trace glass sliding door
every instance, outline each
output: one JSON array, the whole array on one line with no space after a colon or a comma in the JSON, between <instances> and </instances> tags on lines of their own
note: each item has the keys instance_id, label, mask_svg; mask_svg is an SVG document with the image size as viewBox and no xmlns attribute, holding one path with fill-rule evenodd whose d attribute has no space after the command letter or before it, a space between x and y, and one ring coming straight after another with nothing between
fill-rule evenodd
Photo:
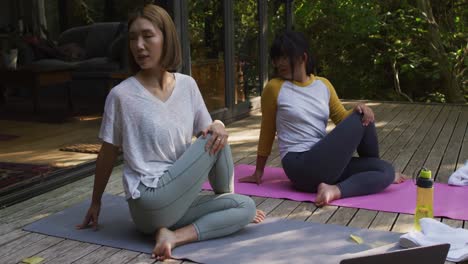
<instances>
[{"instance_id":1,"label":"glass sliding door","mask_svg":"<svg viewBox=\"0 0 468 264\"><path fill-rule=\"evenodd\" d=\"M267 52L268 60L268 68L270 73L273 73L273 69L270 62L269 57L269 51L272 43L274 39L278 33L284 31L286 28L286 19L285 12L286 6L284 1L272 0L268 0L268 37L267 46L268 54ZM275 76L270 75L271 78Z\"/></svg>"},{"instance_id":2,"label":"glass sliding door","mask_svg":"<svg viewBox=\"0 0 468 264\"><path fill-rule=\"evenodd\" d=\"M223 5L221 0L210 0L202 1L190 0L188 3L188 27L190 42L191 66L191 71L192 77L196 80L209 111L220 109L226 107L225 94L225 76L224 53Z\"/></svg>"},{"instance_id":3,"label":"glass sliding door","mask_svg":"<svg viewBox=\"0 0 468 264\"><path fill-rule=\"evenodd\" d=\"M259 47L258 4L258 0L236 0L233 7L234 11L234 67L235 71L234 75L235 89L235 105L246 101L250 98L256 97L260 95L259 64L258 59Z\"/></svg>"}]
</instances>

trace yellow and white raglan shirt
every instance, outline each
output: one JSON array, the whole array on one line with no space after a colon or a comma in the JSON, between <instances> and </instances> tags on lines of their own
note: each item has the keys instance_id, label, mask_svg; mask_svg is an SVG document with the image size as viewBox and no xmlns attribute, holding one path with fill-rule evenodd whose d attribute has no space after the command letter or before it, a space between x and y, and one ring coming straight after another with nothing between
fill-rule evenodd
<instances>
[{"instance_id":1,"label":"yellow and white raglan shirt","mask_svg":"<svg viewBox=\"0 0 468 264\"><path fill-rule=\"evenodd\" d=\"M350 114L353 110L346 110L340 101L333 86L327 79L317 76L311 75L309 80L303 83L287 81L282 79L274 79L270 80L263 90L261 98L262 118L261 129L257 154L260 156L269 156L270 154L275 135L277 134L280 155L282 159L289 152L301 152L308 151L316 143L326 136L326 128L329 117L336 125Z\"/></svg>"}]
</instances>

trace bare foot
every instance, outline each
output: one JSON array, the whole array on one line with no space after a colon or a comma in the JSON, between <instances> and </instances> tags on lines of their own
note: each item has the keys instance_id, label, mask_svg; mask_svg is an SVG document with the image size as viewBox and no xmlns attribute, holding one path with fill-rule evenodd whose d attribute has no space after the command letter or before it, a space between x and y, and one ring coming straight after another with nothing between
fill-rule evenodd
<instances>
[{"instance_id":1,"label":"bare foot","mask_svg":"<svg viewBox=\"0 0 468 264\"><path fill-rule=\"evenodd\" d=\"M398 184L404 182L408 177L405 175L399 172L395 172L395 178L393 183L396 184Z\"/></svg>"},{"instance_id":2,"label":"bare foot","mask_svg":"<svg viewBox=\"0 0 468 264\"><path fill-rule=\"evenodd\" d=\"M316 206L321 207L326 205L335 200L340 198L341 196L341 192L339 188L335 185L329 185L325 183L320 183L318 187L317 193L316 200L315 202Z\"/></svg>"},{"instance_id":3,"label":"bare foot","mask_svg":"<svg viewBox=\"0 0 468 264\"><path fill-rule=\"evenodd\" d=\"M261 223L265 218L265 214L262 210L258 210L257 208L256 213L256 214L253 220L252 219L252 223Z\"/></svg>"},{"instance_id":4,"label":"bare foot","mask_svg":"<svg viewBox=\"0 0 468 264\"><path fill-rule=\"evenodd\" d=\"M158 260L162 260L169 259L173 256L171 256L171 251L173 247L174 249L176 242L176 238L175 233L166 228L160 228L156 235L156 244L154 248L152 253L152 257L157 259Z\"/></svg>"}]
</instances>

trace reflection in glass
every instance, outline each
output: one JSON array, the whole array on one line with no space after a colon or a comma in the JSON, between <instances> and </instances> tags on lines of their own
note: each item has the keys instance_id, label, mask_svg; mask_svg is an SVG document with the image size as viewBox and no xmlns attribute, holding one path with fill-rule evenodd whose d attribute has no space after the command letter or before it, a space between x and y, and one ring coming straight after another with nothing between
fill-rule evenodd
<instances>
[{"instance_id":1,"label":"reflection in glass","mask_svg":"<svg viewBox=\"0 0 468 264\"><path fill-rule=\"evenodd\" d=\"M259 96L260 87L258 61L258 53L259 55L258 44L259 31L258 22L258 15L257 0L237 0L234 4L234 37L235 57L234 61L235 65L235 103L245 102L247 98L252 97Z\"/></svg>"},{"instance_id":2,"label":"reflection in glass","mask_svg":"<svg viewBox=\"0 0 468 264\"><path fill-rule=\"evenodd\" d=\"M267 45L268 53L268 58L271 45L276 35L282 31L286 30L285 6L284 1L274 0L268 0L268 38L268 47ZM273 73L273 68L270 62L268 68L270 73ZM274 77L270 74L269 76Z\"/></svg>"},{"instance_id":3,"label":"reflection in glass","mask_svg":"<svg viewBox=\"0 0 468 264\"><path fill-rule=\"evenodd\" d=\"M199 1L192 0L188 2L189 4L189 29L192 77L196 80L209 111L211 111L225 107L225 78L224 55L224 49L223 10L222 1L215 0Z\"/></svg>"}]
</instances>

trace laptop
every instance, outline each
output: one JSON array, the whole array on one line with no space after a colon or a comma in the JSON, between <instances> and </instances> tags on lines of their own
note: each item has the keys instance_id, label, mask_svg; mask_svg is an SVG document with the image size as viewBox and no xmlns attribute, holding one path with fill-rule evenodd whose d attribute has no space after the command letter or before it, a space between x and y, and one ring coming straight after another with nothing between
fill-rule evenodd
<instances>
[{"instance_id":1,"label":"laptop","mask_svg":"<svg viewBox=\"0 0 468 264\"><path fill-rule=\"evenodd\" d=\"M399 250L380 254L364 256L353 258L345 259L340 262L340 264L392 264L396 263L401 264L413 264L417 263L432 264L444 264L450 247L449 243L431 246L419 247L408 249Z\"/></svg>"}]
</instances>

